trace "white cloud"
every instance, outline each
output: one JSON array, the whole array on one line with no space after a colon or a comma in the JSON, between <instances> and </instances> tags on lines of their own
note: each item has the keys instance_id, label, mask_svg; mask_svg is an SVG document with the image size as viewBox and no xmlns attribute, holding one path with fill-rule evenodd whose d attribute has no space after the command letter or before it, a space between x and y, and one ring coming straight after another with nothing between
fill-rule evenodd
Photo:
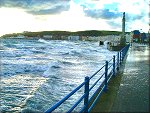
<instances>
[{"instance_id":1,"label":"white cloud","mask_svg":"<svg viewBox=\"0 0 150 113\"><path fill-rule=\"evenodd\" d=\"M32 15L25 12L25 10L16 8L5 8L1 7L0 10L1 19L0 20L0 35L6 34L7 33L11 33L27 31L36 31L57 30L78 31L85 30L121 30L121 26L120 28L121 23L122 17L121 17L114 19L110 19L106 20L106 19L86 17L84 11L86 10L80 5L86 1L83 1L79 4L75 4L72 0L70 6L70 11L65 11L59 14L51 15ZM92 4L91 7L95 8L100 8L98 9L104 8L104 4L110 4L114 2L116 2L120 4L118 8L119 12L124 12L125 10L128 15L129 13L129 17L131 16L135 16L135 20L131 21L127 20L126 25L126 31L130 31L136 29L143 29L143 31L147 32L149 28L148 24L149 22L148 18L148 14L149 10L147 4L149 2L144 2L140 0L136 0L136 2L133 0L87 0L86 3L88 4ZM136 19L136 16L142 16L141 20ZM90 7L86 7L89 8L91 8ZM113 24L110 23L113 22Z\"/></svg>"},{"instance_id":2,"label":"white cloud","mask_svg":"<svg viewBox=\"0 0 150 113\"><path fill-rule=\"evenodd\" d=\"M83 8L80 5L76 4L75 5L72 1L71 6L71 7L69 11L66 11L64 12L59 15L51 16L49 16L47 22L48 20L47 24L48 22L50 27L51 26L56 30L63 29L61 30L75 31L88 30L95 29L99 30L108 29L109 25L106 24L105 20L101 19L96 19L88 17L87 18L84 14Z\"/></svg>"},{"instance_id":3,"label":"white cloud","mask_svg":"<svg viewBox=\"0 0 150 113\"><path fill-rule=\"evenodd\" d=\"M1 21L0 22L0 35L2 35L6 33L13 33L27 31L34 31L59 30L75 31L88 30L108 30L110 25L106 24L106 21L102 19L95 19L88 17L85 16L83 10L83 9L80 5L74 4L72 1L71 6L71 7L69 11L66 11L60 14L54 15L47 15L39 16L41 15L34 16L25 12L25 11L21 9L9 8L0 8Z\"/></svg>"},{"instance_id":4,"label":"white cloud","mask_svg":"<svg viewBox=\"0 0 150 113\"><path fill-rule=\"evenodd\" d=\"M116 0L116 3L117 1L120 5L119 4L118 8L120 12L125 12L133 14L139 14L143 11L147 12L148 14L149 11L147 2L145 2L142 0L135 0L137 1L133 0Z\"/></svg>"},{"instance_id":5,"label":"white cloud","mask_svg":"<svg viewBox=\"0 0 150 113\"><path fill-rule=\"evenodd\" d=\"M1 17L0 22L0 35L2 35L8 33L13 33L27 31L34 31L39 30L43 27L42 25L44 21L41 20L36 18L36 17L25 12L24 10L15 8L0 8L0 13Z\"/></svg>"},{"instance_id":6,"label":"white cloud","mask_svg":"<svg viewBox=\"0 0 150 113\"><path fill-rule=\"evenodd\" d=\"M148 24L144 24L143 22L139 20L136 20L131 23L130 24L130 29L131 31L136 30L140 30L141 28L143 32L148 32L149 26Z\"/></svg>"}]
</instances>

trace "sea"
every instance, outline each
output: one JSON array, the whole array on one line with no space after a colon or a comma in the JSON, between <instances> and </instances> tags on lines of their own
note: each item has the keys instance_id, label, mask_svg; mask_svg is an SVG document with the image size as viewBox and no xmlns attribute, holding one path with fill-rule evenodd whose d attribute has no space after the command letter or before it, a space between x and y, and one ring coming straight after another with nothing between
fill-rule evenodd
<instances>
[{"instance_id":1,"label":"sea","mask_svg":"<svg viewBox=\"0 0 150 113\"><path fill-rule=\"evenodd\" d=\"M113 56L117 54L117 52L107 50L106 44L99 46L99 42L87 41L78 41L56 40L32 39L14 39L8 38L6 39L0 39L0 98L1 96L0 102L1 104L0 109L1 113L42 113L44 112L64 97L83 82L85 77L93 74L103 66L106 60L110 60ZM81 90L80 92L76 94L72 97L60 107L57 111L62 112L69 108L73 103L73 102L77 100L82 92Z\"/></svg>"}]
</instances>

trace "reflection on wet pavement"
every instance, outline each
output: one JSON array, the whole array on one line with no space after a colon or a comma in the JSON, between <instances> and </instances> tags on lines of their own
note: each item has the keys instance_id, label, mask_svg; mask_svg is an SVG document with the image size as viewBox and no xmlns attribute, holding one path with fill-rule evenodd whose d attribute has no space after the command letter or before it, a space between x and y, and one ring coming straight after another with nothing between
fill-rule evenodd
<instances>
[{"instance_id":1,"label":"reflection on wet pavement","mask_svg":"<svg viewBox=\"0 0 150 113\"><path fill-rule=\"evenodd\" d=\"M112 112L148 112L149 110L149 99L150 101L149 94L149 65L149 47L145 45L133 45L130 49L129 54L125 63L125 66L124 71L122 77L121 83L119 88L118 93L112 108L111 111Z\"/></svg>"}]
</instances>

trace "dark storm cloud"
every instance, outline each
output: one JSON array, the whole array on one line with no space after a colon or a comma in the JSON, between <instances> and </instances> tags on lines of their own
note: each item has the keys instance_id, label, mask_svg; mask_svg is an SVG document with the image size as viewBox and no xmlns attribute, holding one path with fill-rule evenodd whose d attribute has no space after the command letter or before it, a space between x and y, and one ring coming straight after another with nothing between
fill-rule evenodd
<instances>
[{"instance_id":1,"label":"dark storm cloud","mask_svg":"<svg viewBox=\"0 0 150 113\"><path fill-rule=\"evenodd\" d=\"M86 16L93 17L91 18L96 18L109 19L114 19L120 17L121 17L122 13L118 12L113 12L108 9L90 9L92 10L89 9L84 11Z\"/></svg>"},{"instance_id":2,"label":"dark storm cloud","mask_svg":"<svg viewBox=\"0 0 150 113\"><path fill-rule=\"evenodd\" d=\"M29 13L36 15L45 15L52 14L61 13L63 11L67 10L69 6L64 7L63 5L63 7L60 5L56 6L55 7L46 9L34 10L26 11Z\"/></svg>"},{"instance_id":3,"label":"dark storm cloud","mask_svg":"<svg viewBox=\"0 0 150 113\"><path fill-rule=\"evenodd\" d=\"M70 6L70 0L0 0L0 7L13 7L25 9L27 12L35 15L42 15L55 14L60 13L64 11L69 10Z\"/></svg>"}]
</instances>

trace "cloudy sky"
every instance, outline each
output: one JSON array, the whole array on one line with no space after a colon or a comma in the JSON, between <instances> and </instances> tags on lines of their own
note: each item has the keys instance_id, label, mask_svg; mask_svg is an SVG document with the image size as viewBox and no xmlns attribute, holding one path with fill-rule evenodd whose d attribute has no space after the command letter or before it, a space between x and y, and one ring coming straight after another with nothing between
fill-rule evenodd
<instances>
[{"instance_id":1,"label":"cloudy sky","mask_svg":"<svg viewBox=\"0 0 150 113\"><path fill-rule=\"evenodd\" d=\"M13 33L27 31L37 31L60 30L74 31L89 30L106 30L121 31L121 27L122 15L123 12L126 12L126 31L130 32L131 31L136 29L144 32L148 32L149 28L149 1L147 0L0 0L0 36L5 34L8 33Z\"/></svg>"}]
</instances>

